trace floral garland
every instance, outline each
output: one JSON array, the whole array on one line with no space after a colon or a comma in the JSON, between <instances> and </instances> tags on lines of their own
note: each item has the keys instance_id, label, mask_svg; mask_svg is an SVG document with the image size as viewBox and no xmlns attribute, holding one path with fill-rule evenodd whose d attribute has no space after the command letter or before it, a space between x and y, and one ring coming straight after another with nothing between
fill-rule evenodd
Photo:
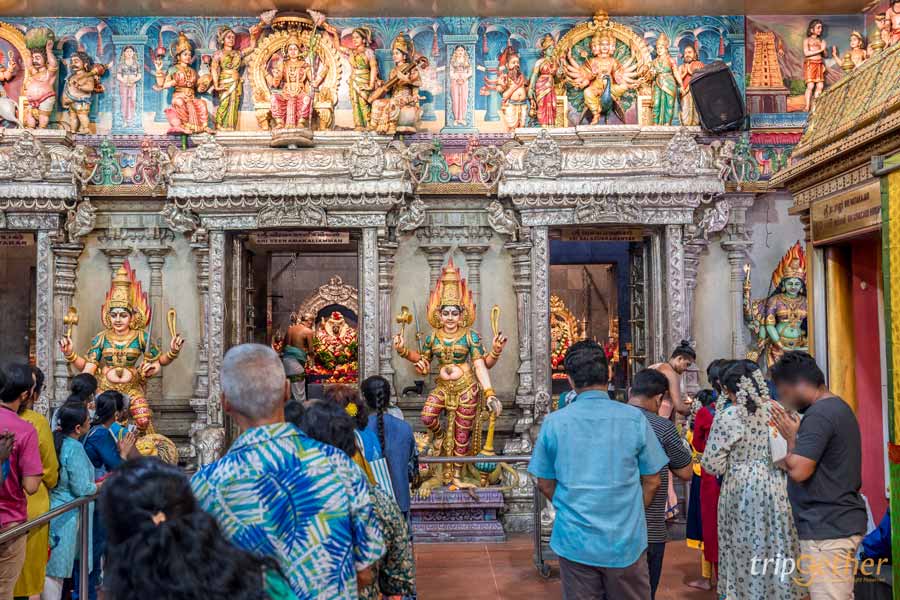
<instances>
[{"instance_id":1,"label":"floral garland","mask_svg":"<svg viewBox=\"0 0 900 600\"><path fill-rule=\"evenodd\" d=\"M751 400L757 405L758 409L762 409L771 399L767 385L761 371L757 369L751 373L751 377L743 376L738 380L738 389L735 395L735 404L741 418L749 418L748 404Z\"/></svg>"}]
</instances>

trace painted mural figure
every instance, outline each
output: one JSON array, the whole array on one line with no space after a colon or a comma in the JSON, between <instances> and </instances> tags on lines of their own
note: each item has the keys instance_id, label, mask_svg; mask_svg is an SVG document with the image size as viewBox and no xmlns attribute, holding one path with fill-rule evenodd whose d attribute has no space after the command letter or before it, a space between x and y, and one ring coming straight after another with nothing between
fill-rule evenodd
<instances>
[{"instance_id":1,"label":"painted mural figure","mask_svg":"<svg viewBox=\"0 0 900 600\"><path fill-rule=\"evenodd\" d=\"M675 116L677 94L681 76L674 59L668 52L669 38L665 33L661 33L656 43L656 58L651 62L654 75L652 93L653 123L657 125L671 125Z\"/></svg>"},{"instance_id":2,"label":"painted mural figure","mask_svg":"<svg viewBox=\"0 0 900 600\"><path fill-rule=\"evenodd\" d=\"M866 48L864 39L858 31L852 31L850 35L850 49L846 52L842 58L836 46L832 47L832 57L841 64L841 68L847 73L864 62L869 55Z\"/></svg>"},{"instance_id":3,"label":"painted mural figure","mask_svg":"<svg viewBox=\"0 0 900 600\"><path fill-rule=\"evenodd\" d=\"M592 113L591 125L598 124L601 118L608 119L609 113L614 112L623 124L625 120L625 114L618 100L636 83L631 75L613 55L615 48L615 39L612 35L597 33L590 40L591 56L581 50L581 57L586 60L579 65L570 49L567 58L563 63L570 83L573 87L584 90L584 104Z\"/></svg>"},{"instance_id":4,"label":"painted mural figure","mask_svg":"<svg viewBox=\"0 0 900 600\"><path fill-rule=\"evenodd\" d=\"M527 126L529 109L528 94L528 82L521 68L521 59L517 53L511 52L506 57L506 70L499 76L496 89L501 95L501 104L500 111L507 130L511 132L518 128Z\"/></svg>"},{"instance_id":5,"label":"painted mural figure","mask_svg":"<svg viewBox=\"0 0 900 600\"><path fill-rule=\"evenodd\" d=\"M421 113L418 90L421 84L419 65L427 66L427 59L415 56L415 48L411 39L406 34L401 34L396 37L391 46L394 64L385 83L373 92L372 117L370 128L380 134L392 135L396 133L415 133ZM392 93L388 99L380 97L388 92Z\"/></svg>"},{"instance_id":6,"label":"painted mural figure","mask_svg":"<svg viewBox=\"0 0 900 600\"><path fill-rule=\"evenodd\" d=\"M163 70L162 56L155 60L157 87L161 90L174 88L171 106L164 112L173 132L192 134L211 131L208 125L208 109L206 103L196 95L208 91L211 80L202 77L191 65L194 59L192 44L183 32L179 32L178 41L172 47L173 64L167 72Z\"/></svg>"},{"instance_id":7,"label":"painted mural figure","mask_svg":"<svg viewBox=\"0 0 900 600\"><path fill-rule=\"evenodd\" d=\"M498 361L507 338L497 331L490 352L485 352L481 337L472 327L475 317L475 306L472 295L451 259L445 267L430 297L428 305L428 320L434 331L425 338L421 351L408 349L400 332L394 337L394 347L399 356L413 363L420 374L429 374L433 360L438 361L439 369L435 387L428 395L420 417L432 435L433 446L441 456L471 456L479 451L481 432L487 411L500 416L502 407L492 387L489 370ZM454 464L451 469L443 469L443 483L469 488L477 485L464 481L462 464ZM441 422L442 413L446 415L446 428Z\"/></svg>"},{"instance_id":8,"label":"painted mural figure","mask_svg":"<svg viewBox=\"0 0 900 600\"><path fill-rule=\"evenodd\" d=\"M62 107L68 111L69 125L71 132L89 133L90 122L89 115L93 95L103 93L104 89L99 79L106 71L105 66L96 64L88 54L82 51L77 51L70 58L68 62L68 73L61 100Z\"/></svg>"},{"instance_id":9,"label":"painted mural figure","mask_svg":"<svg viewBox=\"0 0 900 600\"><path fill-rule=\"evenodd\" d=\"M825 65L824 61L827 51L827 43L822 37L824 30L824 23L818 19L812 19L807 28L807 36L804 41L803 47L804 61L803 65L804 79L806 84L805 101L805 112L809 112L812 108L814 102L822 92L825 81Z\"/></svg>"},{"instance_id":10,"label":"painted mural figure","mask_svg":"<svg viewBox=\"0 0 900 600\"><path fill-rule=\"evenodd\" d=\"M770 289L774 290L765 300L751 300L750 272L749 266L745 267L744 298L744 315L749 327L758 337L755 346L747 355L753 361L764 355L767 366L771 367L786 351L800 350L808 351L807 317L808 311L805 285L806 267L805 253L799 241L786 253L772 275Z\"/></svg>"},{"instance_id":11,"label":"painted mural figure","mask_svg":"<svg viewBox=\"0 0 900 600\"><path fill-rule=\"evenodd\" d=\"M217 33L218 50L213 54L210 69L213 88L219 96L219 103L214 116L214 121L217 129L224 130L236 130L238 123L243 87L241 69L244 65L244 58L254 50L259 30L258 25L250 28L250 43L245 49L235 49L236 37L235 33L231 28L222 26Z\"/></svg>"},{"instance_id":12,"label":"painted mural figure","mask_svg":"<svg viewBox=\"0 0 900 600\"><path fill-rule=\"evenodd\" d=\"M454 125L466 125L468 108L469 84L472 68L468 53L465 47L460 45L455 48L452 54L449 65L450 73L450 79L451 105Z\"/></svg>"},{"instance_id":13,"label":"painted mural figure","mask_svg":"<svg viewBox=\"0 0 900 600\"><path fill-rule=\"evenodd\" d=\"M308 52L298 36L292 35L285 45L283 58L274 64L271 72L266 78L268 85L272 88L271 103L271 114L275 121L275 129L309 127L313 103L312 88L320 86L326 75L326 68L323 66L315 76L312 72L312 67L304 55Z\"/></svg>"},{"instance_id":14,"label":"painted mural figure","mask_svg":"<svg viewBox=\"0 0 900 600\"><path fill-rule=\"evenodd\" d=\"M894 0L891 3L885 14L887 20L890 26L889 28L890 34L888 40L888 45L893 45L900 42L900 0Z\"/></svg>"},{"instance_id":15,"label":"painted mural figure","mask_svg":"<svg viewBox=\"0 0 900 600\"><path fill-rule=\"evenodd\" d=\"M56 79L58 71L58 62L53 52L53 34L44 28L30 30L26 39L31 55L31 66L27 68L28 74L24 91L29 107L25 115L25 125L29 128L47 128L56 100Z\"/></svg>"},{"instance_id":16,"label":"painted mural figure","mask_svg":"<svg viewBox=\"0 0 900 600\"><path fill-rule=\"evenodd\" d=\"M556 84L562 75L562 70L555 54L556 41L550 34L546 34L540 42L541 56L533 66L529 83L529 91L531 102L531 116L541 127L550 127L555 125L557 114Z\"/></svg>"},{"instance_id":17,"label":"painted mural figure","mask_svg":"<svg viewBox=\"0 0 900 600\"><path fill-rule=\"evenodd\" d=\"M680 77L680 101L681 105L680 118L681 124L685 126L696 126L700 124L699 116L697 112L696 107L689 85L694 73L705 65L697 59L697 54L693 45L689 45L684 48L683 53L682 63L678 68L678 73Z\"/></svg>"},{"instance_id":18,"label":"painted mural figure","mask_svg":"<svg viewBox=\"0 0 900 600\"><path fill-rule=\"evenodd\" d=\"M174 331L176 318L171 310L168 319L171 338L169 351L163 353L153 344L148 330L151 317L151 311L147 297L127 260L116 273L101 310L104 329L94 337L85 355L81 356L74 351L72 339L67 336L59 340L59 347L68 363L80 372L95 374L98 381L98 393L108 390L116 390L130 398L129 409L140 438L148 438L142 443L139 438L138 447L143 454L161 453L160 458L177 461L177 451L171 441L155 432L152 423L152 412L146 397L146 382L164 367L177 359L185 340Z\"/></svg>"},{"instance_id":19,"label":"painted mural figure","mask_svg":"<svg viewBox=\"0 0 900 600\"><path fill-rule=\"evenodd\" d=\"M367 27L358 27L353 29L350 36L351 40L351 48L346 48L341 44L339 32L332 26L326 23L324 26L335 39L334 45L348 61L351 67L351 73L348 83L351 108L355 130L362 131L368 128L370 123L372 106L369 96L378 84L378 62L374 51L371 47L372 43L372 31Z\"/></svg>"},{"instance_id":20,"label":"painted mural figure","mask_svg":"<svg viewBox=\"0 0 900 600\"><path fill-rule=\"evenodd\" d=\"M120 107L122 120L125 127L137 125L136 101L137 85L140 81L142 76L141 66L138 62L136 52L133 46L126 46L122 51L116 70L116 77L120 99Z\"/></svg>"}]
</instances>

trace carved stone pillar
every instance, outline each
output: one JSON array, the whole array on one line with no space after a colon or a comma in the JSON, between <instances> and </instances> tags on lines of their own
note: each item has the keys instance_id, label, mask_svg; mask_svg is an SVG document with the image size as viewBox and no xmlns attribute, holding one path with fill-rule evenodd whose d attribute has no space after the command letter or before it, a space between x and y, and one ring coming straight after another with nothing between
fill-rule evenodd
<instances>
[{"instance_id":1,"label":"carved stone pillar","mask_svg":"<svg viewBox=\"0 0 900 600\"><path fill-rule=\"evenodd\" d=\"M392 328L393 318L391 310L391 303L394 281L394 274L395 254L400 244L382 239L378 244L378 262L379 270L378 279L380 320L380 338L379 371L381 375L391 381L394 371L391 363L392 355Z\"/></svg>"},{"instance_id":2,"label":"carved stone pillar","mask_svg":"<svg viewBox=\"0 0 900 600\"><path fill-rule=\"evenodd\" d=\"M380 288L378 280L379 267L378 246L378 231L376 227L364 227L362 232L360 272L359 314L361 314L359 336L359 352L360 380L379 374L380 358L383 353L380 347L379 302Z\"/></svg>"},{"instance_id":3,"label":"carved stone pillar","mask_svg":"<svg viewBox=\"0 0 900 600\"><path fill-rule=\"evenodd\" d=\"M152 309L152 334L154 338L150 343L157 343L164 354L166 350L168 341L165 337L164 332L165 323L164 310L162 303L163 290L162 271L166 257L172 249L168 247L158 247L156 248L144 248L140 251L146 256L150 270L150 276L149 297ZM147 399L152 403L162 399L163 381L165 374L164 368L158 376L151 378L147 383Z\"/></svg>"},{"instance_id":4,"label":"carved stone pillar","mask_svg":"<svg viewBox=\"0 0 900 600\"><path fill-rule=\"evenodd\" d=\"M225 298L225 232L220 230L209 231L208 278L207 305L207 326L206 337L208 368L208 391L206 411L207 421L210 426L221 427L223 423L220 400L221 396L221 383L220 378L224 349L225 320L223 299Z\"/></svg>"},{"instance_id":5,"label":"carved stone pillar","mask_svg":"<svg viewBox=\"0 0 900 600\"><path fill-rule=\"evenodd\" d=\"M192 434L196 431L206 427L208 418L207 407L210 398L209 391L209 375L208 342L207 334L208 328L209 302L209 241L207 235L201 231L197 231L191 238L191 246L196 266L196 278L199 294L199 338L196 342L198 350L197 368L195 372L194 390L190 403L197 416L192 427Z\"/></svg>"},{"instance_id":6,"label":"carved stone pillar","mask_svg":"<svg viewBox=\"0 0 900 600\"><path fill-rule=\"evenodd\" d=\"M683 225L666 225L665 230L665 249L664 256L667 262L664 263L665 273L665 295L667 304L668 322L664 352L666 356L683 339L687 336L687 327L685 281L685 253L683 233Z\"/></svg>"},{"instance_id":7,"label":"carved stone pillar","mask_svg":"<svg viewBox=\"0 0 900 600\"><path fill-rule=\"evenodd\" d=\"M430 284L429 289L433 289L440 277L441 271L445 261L447 252L450 250L450 246L441 244L423 244L419 247L426 255L426 259L429 265L430 271Z\"/></svg>"},{"instance_id":8,"label":"carved stone pillar","mask_svg":"<svg viewBox=\"0 0 900 600\"><path fill-rule=\"evenodd\" d=\"M477 244L459 245L459 250L464 254L464 258L467 268L467 284L472 293L477 310L474 325L475 329L481 336L486 347L490 346L492 338L489 328L485 328L483 315L488 307L482 305L481 284L481 276L480 269L485 253L489 249L488 245Z\"/></svg>"},{"instance_id":9,"label":"carved stone pillar","mask_svg":"<svg viewBox=\"0 0 900 600\"><path fill-rule=\"evenodd\" d=\"M727 252L730 270L729 302L732 327L732 357L736 359L743 357L747 350L747 343L744 330L743 309L743 283L744 275L743 268L747 261L752 242L746 226L746 211L754 203L755 195L751 193L735 193L726 195L730 205L729 222L725 229L725 234L720 243L721 247Z\"/></svg>"},{"instance_id":10,"label":"carved stone pillar","mask_svg":"<svg viewBox=\"0 0 900 600\"><path fill-rule=\"evenodd\" d=\"M503 248L512 256L513 278L513 288L516 294L517 310L519 367L517 372L518 376L518 385L516 391L516 403L524 413L515 426L516 433L528 431L533 422L533 407L534 401L532 371L532 326L531 303L532 280L531 261L531 244L527 242L507 242Z\"/></svg>"},{"instance_id":11,"label":"carved stone pillar","mask_svg":"<svg viewBox=\"0 0 900 600\"><path fill-rule=\"evenodd\" d=\"M685 329L686 339L694 339L693 323L694 311L694 301L700 256L706 249L709 243L707 239L699 238L688 240L684 247L685 306ZM692 394L700 390L699 367L695 362L685 375L684 382L686 391Z\"/></svg>"},{"instance_id":12,"label":"carved stone pillar","mask_svg":"<svg viewBox=\"0 0 900 600\"><path fill-rule=\"evenodd\" d=\"M538 424L549 411L551 395L550 363L549 302L549 231L545 225L532 228L531 238L532 242L531 261L532 295L533 304L532 315L532 360L534 403L534 423Z\"/></svg>"},{"instance_id":13,"label":"carved stone pillar","mask_svg":"<svg viewBox=\"0 0 900 600\"><path fill-rule=\"evenodd\" d=\"M41 369L45 376L44 392L35 407L36 411L46 415L51 401L55 398L54 377L54 349L55 345L54 310L54 263L51 242L52 237L57 231L45 230L36 231L36 267L35 348L36 365Z\"/></svg>"},{"instance_id":14,"label":"carved stone pillar","mask_svg":"<svg viewBox=\"0 0 900 600\"><path fill-rule=\"evenodd\" d=\"M53 259L53 316L60 336L64 333L63 320L72 304L74 294L78 259L84 247L82 243L61 243L52 245ZM53 389L52 406L55 408L60 406L68 396L68 381L69 373L68 364L55 343L55 336L51 333L51 342L54 347Z\"/></svg>"},{"instance_id":15,"label":"carved stone pillar","mask_svg":"<svg viewBox=\"0 0 900 600\"><path fill-rule=\"evenodd\" d=\"M111 271L111 277L115 277L115 274L132 252L132 249L128 248L104 248L100 250L107 256Z\"/></svg>"}]
</instances>

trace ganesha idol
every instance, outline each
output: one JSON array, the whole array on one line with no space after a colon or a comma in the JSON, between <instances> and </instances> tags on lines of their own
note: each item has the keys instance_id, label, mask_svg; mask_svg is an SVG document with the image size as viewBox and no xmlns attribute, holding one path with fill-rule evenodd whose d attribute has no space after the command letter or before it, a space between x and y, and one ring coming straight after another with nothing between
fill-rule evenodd
<instances>
[{"instance_id":1,"label":"ganesha idol","mask_svg":"<svg viewBox=\"0 0 900 600\"><path fill-rule=\"evenodd\" d=\"M169 350L164 354L152 343L150 330L151 312L147 297L127 260L116 272L101 311L101 320L105 329L93 337L89 347L83 356L74 352L70 329L59 342L59 347L68 363L80 372L94 374L98 381L98 394L108 390L118 391L126 397L138 437L137 447L143 455L156 455L166 462L177 464L178 454L175 445L166 437L155 432L152 422L152 412L146 397L146 382L177 358L185 340L175 332L175 312L169 310L168 321L171 338Z\"/></svg>"}]
</instances>

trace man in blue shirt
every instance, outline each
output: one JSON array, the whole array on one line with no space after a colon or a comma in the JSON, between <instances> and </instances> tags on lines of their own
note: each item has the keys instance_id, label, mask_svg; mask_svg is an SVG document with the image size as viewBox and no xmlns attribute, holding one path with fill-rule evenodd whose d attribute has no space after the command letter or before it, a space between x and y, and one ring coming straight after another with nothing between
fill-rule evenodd
<instances>
[{"instance_id":1,"label":"man in blue shirt","mask_svg":"<svg viewBox=\"0 0 900 600\"><path fill-rule=\"evenodd\" d=\"M571 404L547 416L542 425L528 471L537 478L539 489L553 504L557 512L550 542L551 549L559 556L564 600L601 600L608 597L618 600L645 600L651 596L646 558L647 538L645 511L660 484L659 471L670 462L649 423L639 409L611 400L607 394L608 370L605 353L600 345L591 341L582 341L570 346L564 361L567 378L578 395Z\"/></svg>"}]
</instances>

